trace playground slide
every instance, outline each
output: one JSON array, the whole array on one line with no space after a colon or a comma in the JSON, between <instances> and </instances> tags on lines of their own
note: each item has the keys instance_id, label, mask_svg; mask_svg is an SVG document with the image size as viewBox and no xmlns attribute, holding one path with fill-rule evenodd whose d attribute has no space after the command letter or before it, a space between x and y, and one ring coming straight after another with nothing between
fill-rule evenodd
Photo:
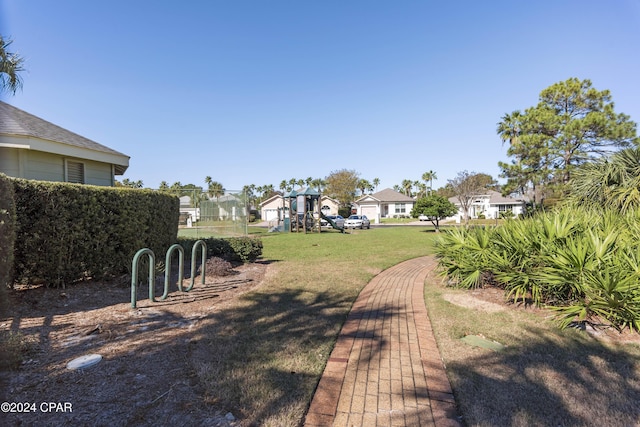
<instances>
[{"instance_id":1,"label":"playground slide","mask_svg":"<svg viewBox=\"0 0 640 427\"><path fill-rule=\"evenodd\" d=\"M334 221L327 217L321 212L320 214L321 218L328 222L334 229L339 230L342 232L344 232L344 228L343 227L339 227Z\"/></svg>"}]
</instances>

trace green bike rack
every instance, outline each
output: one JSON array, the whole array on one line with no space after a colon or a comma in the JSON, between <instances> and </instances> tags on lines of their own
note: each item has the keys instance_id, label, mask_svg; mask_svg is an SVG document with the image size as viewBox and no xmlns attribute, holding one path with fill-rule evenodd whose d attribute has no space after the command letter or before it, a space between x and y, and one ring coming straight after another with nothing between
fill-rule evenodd
<instances>
[{"instance_id":1,"label":"green bike rack","mask_svg":"<svg viewBox=\"0 0 640 427\"><path fill-rule=\"evenodd\" d=\"M140 260L144 255L148 255L149 259L149 273L148 277L149 281L149 299L153 302L155 302L154 292L155 272L155 255L151 249L143 248L138 251L134 256L132 263L132 271L131 294L131 307L136 309L138 269Z\"/></svg>"},{"instance_id":2,"label":"green bike rack","mask_svg":"<svg viewBox=\"0 0 640 427\"><path fill-rule=\"evenodd\" d=\"M191 269L191 278L189 287L183 289L182 284L184 273L184 249L178 244L172 245L167 251L165 259L165 270L164 291L160 299L163 300L167 298L170 284L171 268L171 259L174 251L178 250L179 270L179 276L177 284L179 291L188 292L193 288L195 283L196 255L199 246L201 249L202 266L201 283L205 285L206 264L207 248L206 244L203 240L199 240L194 243L192 250ZM140 261L145 255L149 257L149 298L152 302L156 302L154 293L155 271L155 254L150 248L142 248L134 255L132 263L131 300L131 307L136 308L137 293L138 271Z\"/></svg>"},{"instance_id":3,"label":"green bike rack","mask_svg":"<svg viewBox=\"0 0 640 427\"><path fill-rule=\"evenodd\" d=\"M188 288L184 291L188 292L193 288L195 283L196 261L196 254L198 246L202 247L201 248L201 255L202 261L201 265L202 269L201 280L201 284L204 285L205 283L206 264L207 248L206 243L202 240L199 240L194 243L192 250L191 265L191 275L190 284ZM182 289L180 283L178 286L181 291Z\"/></svg>"},{"instance_id":4,"label":"green bike rack","mask_svg":"<svg viewBox=\"0 0 640 427\"><path fill-rule=\"evenodd\" d=\"M164 300L168 294L169 284L171 272L171 260L173 252L176 250L178 251L179 268L178 266L179 273L177 285L179 290L182 290L182 282L184 275L184 249L178 244L174 244L168 249L165 260L165 280L164 285L165 293L162 298Z\"/></svg>"}]
</instances>

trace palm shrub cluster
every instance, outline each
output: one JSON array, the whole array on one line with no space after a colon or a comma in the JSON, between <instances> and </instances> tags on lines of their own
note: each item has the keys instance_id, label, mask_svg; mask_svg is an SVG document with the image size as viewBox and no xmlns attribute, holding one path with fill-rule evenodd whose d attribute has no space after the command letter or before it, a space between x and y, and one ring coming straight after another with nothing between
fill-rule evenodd
<instances>
[{"instance_id":1,"label":"palm shrub cluster","mask_svg":"<svg viewBox=\"0 0 640 427\"><path fill-rule=\"evenodd\" d=\"M576 207L568 205L553 212L544 213L522 220L511 220L497 228L459 228L443 234L436 245L436 252L441 267L455 285L466 288L493 285L503 288L510 298L550 307L557 312L557 320L563 328L575 323L608 324L619 330L627 328L640 332L640 249L637 243L640 239L640 216L638 208L623 211L612 209Z\"/></svg>"}]
</instances>

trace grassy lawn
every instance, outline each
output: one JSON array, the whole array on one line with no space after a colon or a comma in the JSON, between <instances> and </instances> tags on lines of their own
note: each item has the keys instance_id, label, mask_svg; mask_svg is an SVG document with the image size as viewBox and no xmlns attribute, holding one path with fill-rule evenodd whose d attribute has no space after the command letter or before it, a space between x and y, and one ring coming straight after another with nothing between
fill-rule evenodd
<instances>
[{"instance_id":1,"label":"grassy lawn","mask_svg":"<svg viewBox=\"0 0 640 427\"><path fill-rule=\"evenodd\" d=\"M210 400L245 418L251 425L292 426L298 425L308 405L339 331L358 293L372 277L384 269L404 260L428 254L435 234L418 227L407 229L398 227L386 229L356 230L347 234L328 232L319 234L271 233L263 236L264 259L272 263L271 271L258 291L246 294L232 306L223 308L210 325L200 331L198 348L202 355L195 367L198 376L206 386Z\"/></svg>"},{"instance_id":2,"label":"grassy lawn","mask_svg":"<svg viewBox=\"0 0 640 427\"><path fill-rule=\"evenodd\" d=\"M251 425L294 426L300 423L346 315L362 287L379 272L406 259L430 254L435 235L426 226L377 228L343 234L336 232L313 234L270 233L263 235L264 261L272 263L270 272L259 290L244 295L230 306L225 306L199 334L194 369L204 385L209 400L237 414ZM446 300L447 295L464 292L444 287L439 279L431 278L425 288L426 303L454 391L467 425L489 426L570 425L639 425L640 418L640 347L636 344L610 344L574 330L558 331L544 312L520 309L492 312L455 305ZM480 335L507 346L500 352L470 346L459 339L466 335Z\"/></svg>"},{"instance_id":3,"label":"grassy lawn","mask_svg":"<svg viewBox=\"0 0 640 427\"><path fill-rule=\"evenodd\" d=\"M596 338L574 329L559 330L552 321L549 312L515 307L503 311L493 312L452 304L443 297L468 292L444 287L441 280L428 280L425 290L426 303L439 347L459 406L467 424L475 426L601 426L631 426L640 424L640 409L637 403L640 399L640 345L616 343ZM480 336L507 346L498 352L468 345L460 339L467 335Z\"/></svg>"}]
</instances>

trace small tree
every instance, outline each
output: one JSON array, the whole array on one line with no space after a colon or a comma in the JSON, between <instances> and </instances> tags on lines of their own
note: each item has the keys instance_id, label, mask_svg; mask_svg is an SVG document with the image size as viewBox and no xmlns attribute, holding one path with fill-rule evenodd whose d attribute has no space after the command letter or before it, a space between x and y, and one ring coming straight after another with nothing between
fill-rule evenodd
<instances>
[{"instance_id":1,"label":"small tree","mask_svg":"<svg viewBox=\"0 0 640 427\"><path fill-rule=\"evenodd\" d=\"M325 178L326 184L326 193L331 197L337 199L342 207L349 208L351 207L351 203L354 201L357 187L359 180L359 174L354 170L341 169L341 170L334 171Z\"/></svg>"},{"instance_id":2,"label":"small tree","mask_svg":"<svg viewBox=\"0 0 640 427\"><path fill-rule=\"evenodd\" d=\"M458 210L457 206L444 197L433 193L432 195L418 199L411 213L411 215L415 218L421 215L427 216L434 226L436 232L439 232L439 222L440 220L454 215Z\"/></svg>"},{"instance_id":3,"label":"small tree","mask_svg":"<svg viewBox=\"0 0 640 427\"><path fill-rule=\"evenodd\" d=\"M449 183L463 210L465 218L465 221L468 221L469 215L469 209L474 197L486 191L487 188L495 185L495 180L489 175L481 173L470 172L466 171L459 172L455 179L449 180Z\"/></svg>"}]
</instances>

